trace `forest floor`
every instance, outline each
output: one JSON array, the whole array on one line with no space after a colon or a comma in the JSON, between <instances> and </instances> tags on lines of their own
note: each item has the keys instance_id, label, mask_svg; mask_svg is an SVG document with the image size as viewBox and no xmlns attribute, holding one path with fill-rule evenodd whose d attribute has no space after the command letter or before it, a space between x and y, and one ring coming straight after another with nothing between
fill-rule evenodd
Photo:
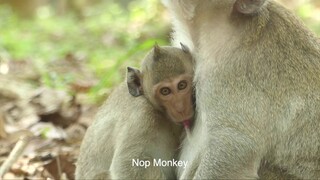
<instances>
[{"instance_id":1,"label":"forest floor","mask_svg":"<svg viewBox=\"0 0 320 180\"><path fill-rule=\"evenodd\" d=\"M85 103L82 99L86 96L83 90L88 88L85 84L91 84L87 83L69 84L76 90L71 93L42 86L37 83L37 75L33 71L29 71L33 67L26 61L11 61L6 64L0 64L0 69L11 69L4 74L0 74L0 178L7 179L74 179L75 162L79 153L80 144L87 128L93 120L98 106ZM19 73L14 73L16 68ZM93 81L93 79L88 79L88 81ZM67 67L62 65L58 67ZM72 66L66 66L71 68Z\"/></svg>"}]
</instances>

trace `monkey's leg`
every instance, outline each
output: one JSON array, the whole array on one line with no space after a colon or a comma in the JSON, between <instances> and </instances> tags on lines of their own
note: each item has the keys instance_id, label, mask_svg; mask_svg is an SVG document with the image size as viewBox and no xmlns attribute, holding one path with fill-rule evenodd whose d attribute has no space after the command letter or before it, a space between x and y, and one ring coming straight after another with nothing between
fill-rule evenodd
<instances>
[{"instance_id":1,"label":"monkey's leg","mask_svg":"<svg viewBox=\"0 0 320 180\"><path fill-rule=\"evenodd\" d=\"M225 127L227 128L218 128L211 129L212 135L208 140L207 148L205 148L205 151L200 160L199 166L195 174L194 179L248 179L246 178L254 179L258 178L258 174L257 174L262 156L259 155L257 142L256 142L244 133L237 130L237 129Z\"/></svg>"},{"instance_id":2,"label":"monkey's leg","mask_svg":"<svg viewBox=\"0 0 320 180\"><path fill-rule=\"evenodd\" d=\"M147 167L132 166L132 160L129 161L125 160L115 159L117 160L113 163L112 163L110 171L111 171L111 179L166 179L165 174L161 171L160 167L156 167L152 165L151 165ZM153 158L135 158L143 161L148 162L146 161L152 162Z\"/></svg>"},{"instance_id":3,"label":"monkey's leg","mask_svg":"<svg viewBox=\"0 0 320 180\"><path fill-rule=\"evenodd\" d=\"M293 176L288 174L286 170L282 169L281 168L276 166L272 166L271 164L267 162L262 162L259 169L259 179L262 180L286 180L291 179L289 180L298 179L297 177Z\"/></svg>"}]
</instances>

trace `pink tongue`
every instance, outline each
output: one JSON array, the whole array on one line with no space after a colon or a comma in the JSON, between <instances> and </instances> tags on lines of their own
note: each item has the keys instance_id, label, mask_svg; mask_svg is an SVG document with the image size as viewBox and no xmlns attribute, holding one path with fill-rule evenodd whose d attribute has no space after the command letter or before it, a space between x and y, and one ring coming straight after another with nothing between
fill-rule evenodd
<instances>
[{"instance_id":1,"label":"pink tongue","mask_svg":"<svg viewBox=\"0 0 320 180\"><path fill-rule=\"evenodd\" d=\"M186 129L190 129L190 120L187 120L183 121L184 128Z\"/></svg>"}]
</instances>

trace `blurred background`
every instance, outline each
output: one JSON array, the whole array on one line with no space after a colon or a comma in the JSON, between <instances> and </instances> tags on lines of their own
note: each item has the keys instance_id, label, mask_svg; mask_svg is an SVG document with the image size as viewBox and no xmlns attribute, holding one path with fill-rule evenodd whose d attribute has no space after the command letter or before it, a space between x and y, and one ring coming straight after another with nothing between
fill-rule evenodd
<instances>
[{"instance_id":1,"label":"blurred background","mask_svg":"<svg viewBox=\"0 0 320 180\"><path fill-rule=\"evenodd\" d=\"M140 61L156 42L161 45L169 45L170 39L170 18L159 0L0 0L0 162L1 166L0 171L5 178L40 178L73 179L74 163L76 159L80 143L87 127L91 123L98 106L105 100L115 86L124 79L127 66L139 67ZM320 35L320 0L278 0L288 8L293 10L314 32ZM24 151L14 157L14 164L7 165L5 161L17 142L22 142Z\"/></svg>"}]
</instances>

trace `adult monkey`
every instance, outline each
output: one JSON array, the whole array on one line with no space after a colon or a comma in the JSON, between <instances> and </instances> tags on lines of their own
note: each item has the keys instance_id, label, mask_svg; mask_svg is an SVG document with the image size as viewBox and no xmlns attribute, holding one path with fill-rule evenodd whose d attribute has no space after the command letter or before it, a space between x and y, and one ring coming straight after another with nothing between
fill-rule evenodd
<instances>
[{"instance_id":1,"label":"adult monkey","mask_svg":"<svg viewBox=\"0 0 320 180\"><path fill-rule=\"evenodd\" d=\"M281 168L289 174L302 179L320 178L320 88L320 50L319 39L311 32L289 11L274 1L258 0L163 0L173 16L174 32L174 43L182 42L191 48L196 58L195 80L196 86L196 101L198 114L190 141L185 143L180 159L189 160L189 165L185 171L180 170L180 178L208 179L213 178L239 179L244 178L258 178L258 170L262 161L266 161L269 165Z\"/></svg>"}]
</instances>

